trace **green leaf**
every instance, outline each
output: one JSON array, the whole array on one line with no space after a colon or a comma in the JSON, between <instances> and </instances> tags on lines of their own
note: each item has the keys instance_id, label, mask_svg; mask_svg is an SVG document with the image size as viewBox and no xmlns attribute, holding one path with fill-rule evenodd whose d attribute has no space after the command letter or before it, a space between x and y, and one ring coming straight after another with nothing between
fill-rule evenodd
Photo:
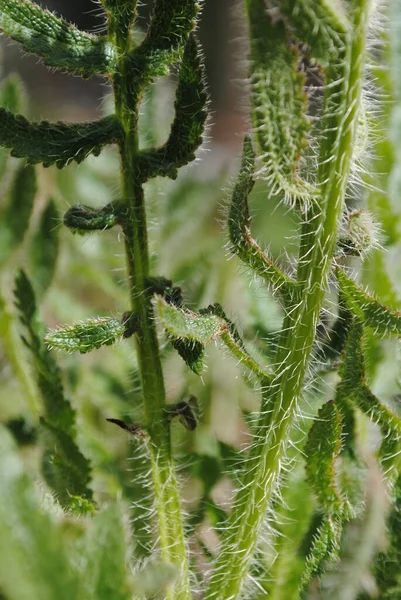
<instances>
[{"instance_id":1,"label":"green leaf","mask_svg":"<svg viewBox=\"0 0 401 600\"><path fill-rule=\"evenodd\" d=\"M91 480L91 469L89 461L83 456L75 442L70 432L66 432L59 428L52 425L44 419L41 419L41 432L45 447L42 463L44 474L47 482L56 493L58 501L66 508L72 507L75 512L76 508L76 497L82 497L85 501L92 500L92 491L89 487Z\"/></svg>"},{"instance_id":2,"label":"green leaf","mask_svg":"<svg viewBox=\"0 0 401 600\"><path fill-rule=\"evenodd\" d=\"M15 113L24 111L24 101L25 89L21 79L17 74L13 73L3 80L0 90L0 106Z\"/></svg>"},{"instance_id":3,"label":"green leaf","mask_svg":"<svg viewBox=\"0 0 401 600\"><path fill-rule=\"evenodd\" d=\"M214 315L200 315L179 309L169 304L159 297L156 301L156 307L160 318L164 326L168 333L175 337L182 338L205 345L215 340L222 332L225 326L221 318Z\"/></svg>"},{"instance_id":4,"label":"green leaf","mask_svg":"<svg viewBox=\"0 0 401 600\"><path fill-rule=\"evenodd\" d=\"M155 300L156 309L164 327L173 340L173 345L194 372L199 375L203 367L203 352L204 346L220 337L229 350L241 363L258 377L264 385L270 380L270 375L248 354L235 326L226 316L222 308L217 303L201 310L199 314L188 311L167 302L160 297Z\"/></svg>"},{"instance_id":5,"label":"green leaf","mask_svg":"<svg viewBox=\"0 0 401 600\"><path fill-rule=\"evenodd\" d=\"M291 300L293 283L290 278L281 271L262 251L250 234L251 220L249 212L248 197L254 186L253 176L255 169L255 155L250 138L246 137L244 141L241 166L233 192L230 205L228 221L229 233L232 251L259 276L269 284L287 300Z\"/></svg>"},{"instance_id":6,"label":"green leaf","mask_svg":"<svg viewBox=\"0 0 401 600\"><path fill-rule=\"evenodd\" d=\"M131 57L132 69L133 73L139 72L145 83L154 77L167 74L169 65L177 61L180 57L191 33L195 27L197 15L199 11L199 3L195 0L155 0L152 19L146 36L142 44L135 49Z\"/></svg>"},{"instance_id":7,"label":"green leaf","mask_svg":"<svg viewBox=\"0 0 401 600\"><path fill-rule=\"evenodd\" d=\"M65 350L71 352L79 351L81 353L87 353L104 345L112 345L121 339L124 335L126 331L126 327L124 323L113 318L105 317L94 317L82 322L59 327L56 329L48 332L44 338L47 346L51 349Z\"/></svg>"},{"instance_id":8,"label":"green leaf","mask_svg":"<svg viewBox=\"0 0 401 600\"><path fill-rule=\"evenodd\" d=\"M128 574L127 564L131 558L128 553L129 547L128 541L130 536L129 520L123 510L122 505L118 502L114 502L97 513L90 523L85 538L85 552L87 561L83 575L87 597L99 600L129 600L133 597Z\"/></svg>"},{"instance_id":9,"label":"green leaf","mask_svg":"<svg viewBox=\"0 0 401 600\"><path fill-rule=\"evenodd\" d=\"M204 70L199 51L198 45L194 35L191 35L186 45L180 68L178 85L175 103L175 116L167 142L162 147L152 150L143 152L140 159L140 166L141 176L144 181L155 176L168 176L175 180L177 176L177 169L195 160L195 153L202 142L202 137L207 117L206 107L208 98L204 83Z\"/></svg>"},{"instance_id":10,"label":"green leaf","mask_svg":"<svg viewBox=\"0 0 401 600\"><path fill-rule=\"evenodd\" d=\"M336 274L340 288L346 302L350 310L358 319L363 321L364 325L370 327L374 330L375 335L390 336L401 336L401 313L383 305L363 291L360 287L339 268L336 268Z\"/></svg>"},{"instance_id":11,"label":"green leaf","mask_svg":"<svg viewBox=\"0 0 401 600\"><path fill-rule=\"evenodd\" d=\"M20 43L28 53L32 53L41 57L47 66L63 69L79 73L85 77L97 74L113 73L117 59L117 52L114 46L104 37L97 37L81 31L62 18L58 17L29 0L0 0L0 29L10 37Z\"/></svg>"},{"instance_id":12,"label":"green leaf","mask_svg":"<svg viewBox=\"0 0 401 600\"><path fill-rule=\"evenodd\" d=\"M19 76L15 74L11 74L3 81L0 90L0 106L8 110L15 112L24 112L24 90L22 82ZM0 180L4 177L6 170L9 154L4 148L0 148Z\"/></svg>"},{"instance_id":13,"label":"green leaf","mask_svg":"<svg viewBox=\"0 0 401 600\"><path fill-rule=\"evenodd\" d=\"M70 546L64 533L63 526L54 514L46 514L43 508L43 498L39 497L38 491L23 472L23 465L19 458L11 441L10 435L0 428L0 470L2 474L2 500L0 504L0 574L1 586L8 600L30 600L37 598L43 600L69 600L82 597L77 571L71 567L68 552ZM70 524L70 532L74 525Z\"/></svg>"},{"instance_id":14,"label":"green leaf","mask_svg":"<svg viewBox=\"0 0 401 600\"><path fill-rule=\"evenodd\" d=\"M336 481L335 462L341 449L341 416L334 403L330 401L322 406L308 434L308 438L304 450L306 457L306 470L308 482L318 498L320 504L325 513L341 515L343 508L343 501L337 488Z\"/></svg>"},{"instance_id":15,"label":"green leaf","mask_svg":"<svg viewBox=\"0 0 401 600\"><path fill-rule=\"evenodd\" d=\"M299 591L305 589L313 576L321 574L325 568L327 561L334 561L338 559L340 547L340 541L342 529L342 522L335 518L326 518L323 522L314 538L310 552L306 560Z\"/></svg>"},{"instance_id":16,"label":"green leaf","mask_svg":"<svg viewBox=\"0 0 401 600\"><path fill-rule=\"evenodd\" d=\"M70 495L79 496L88 500L92 500L92 490L88 487L89 481L90 463L81 453L75 441L75 412L72 408L70 402L65 398L61 374L55 359L47 349L43 339L43 327L38 319L35 296L31 283L23 271L19 271L16 278L15 285L16 305L20 313L20 317L27 336L22 338L32 355L35 378L43 400L44 416L42 420L42 430L45 442L45 477L57 494L60 501L68 508Z\"/></svg>"},{"instance_id":17,"label":"green leaf","mask_svg":"<svg viewBox=\"0 0 401 600\"><path fill-rule=\"evenodd\" d=\"M292 205L298 202L307 206L317 194L317 190L310 184L302 179L299 174L300 159L305 148L308 144L307 135L310 125L306 116L307 100L305 89L305 75L298 70L300 57L295 45L291 44L291 40L282 21L272 18L266 9L264 0L253 0L248 3L248 13L251 43L250 72L252 119L262 165L262 175L269 182L272 194L284 194L285 199Z\"/></svg>"},{"instance_id":18,"label":"green leaf","mask_svg":"<svg viewBox=\"0 0 401 600\"><path fill-rule=\"evenodd\" d=\"M339 58L344 48L346 34L349 29L348 19L342 2L334 2L330 0L279 0L273 0L273 4L288 22L291 34L301 42L308 45L308 54L325 66Z\"/></svg>"},{"instance_id":19,"label":"green leaf","mask_svg":"<svg viewBox=\"0 0 401 600\"><path fill-rule=\"evenodd\" d=\"M12 252L23 242L25 234L28 228L35 198L37 191L37 184L35 168L33 166L21 164L18 168L14 176L9 194L8 201L4 210L0 215L2 227L2 234L0 238L0 255L5 257Z\"/></svg>"},{"instance_id":20,"label":"green leaf","mask_svg":"<svg viewBox=\"0 0 401 600\"><path fill-rule=\"evenodd\" d=\"M110 229L119 223L119 211L121 208L117 203L113 202L100 209L94 209L91 207L83 205L76 205L70 208L64 216L63 222L65 226L69 228L74 234L85 234L93 231Z\"/></svg>"},{"instance_id":21,"label":"green leaf","mask_svg":"<svg viewBox=\"0 0 401 600\"><path fill-rule=\"evenodd\" d=\"M0 145L11 149L12 156L26 158L30 164L42 163L46 167L55 164L60 169L73 161L80 163L90 154L98 155L105 144L117 143L123 135L122 127L118 119L113 115L97 121L82 123L67 124L62 122L50 123L46 121L38 122L29 122L23 115L16 115L0 107Z\"/></svg>"},{"instance_id":22,"label":"green leaf","mask_svg":"<svg viewBox=\"0 0 401 600\"><path fill-rule=\"evenodd\" d=\"M29 255L30 270L34 279L36 288L41 294L46 291L50 285L56 269L59 247L59 233L60 217L54 200L50 199L41 215L39 226L33 238L30 246Z\"/></svg>"}]
</instances>

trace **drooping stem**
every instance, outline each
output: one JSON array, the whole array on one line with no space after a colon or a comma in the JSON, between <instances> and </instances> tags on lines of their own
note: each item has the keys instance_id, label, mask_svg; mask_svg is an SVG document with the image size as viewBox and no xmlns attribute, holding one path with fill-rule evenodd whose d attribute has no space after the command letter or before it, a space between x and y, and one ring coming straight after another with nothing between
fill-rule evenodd
<instances>
[{"instance_id":1,"label":"drooping stem","mask_svg":"<svg viewBox=\"0 0 401 600\"><path fill-rule=\"evenodd\" d=\"M297 413L298 404L321 310L332 263L337 235L351 163L360 103L369 8L369 0L359 0L355 4L352 34L346 40L344 61L326 75L327 88L323 118L325 124L335 125L321 145L319 180L321 192L320 199L308 216L307 233L301 248L302 269L298 270L297 293L285 321L276 359L276 377L264 393L259 425L245 465L243 481L235 499L233 510L226 526L221 551L205 598L231 600L239 597L256 545L258 536L276 487L286 455L291 429Z\"/></svg>"},{"instance_id":2,"label":"drooping stem","mask_svg":"<svg viewBox=\"0 0 401 600\"><path fill-rule=\"evenodd\" d=\"M144 192L137 166L138 148L138 109L141 91L135 84L135 74L130 72L129 63L126 57L126 52L129 45L126 38L116 35L117 41L121 56L114 82L116 112L122 123L125 134L121 144L122 190L126 208L121 217L124 235L131 301L131 308L138 318L138 326L135 338L146 424L149 435L149 446L157 522L157 535L162 558L169 563L175 564L179 570L175 586L165 592L167 599L182 600L189 600L191 596L187 559L177 482L171 449L169 425L166 416L166 396L158 342L153 313L151 295L146 287L149 276L149 257Z\"/></svg>"}]
</instances>

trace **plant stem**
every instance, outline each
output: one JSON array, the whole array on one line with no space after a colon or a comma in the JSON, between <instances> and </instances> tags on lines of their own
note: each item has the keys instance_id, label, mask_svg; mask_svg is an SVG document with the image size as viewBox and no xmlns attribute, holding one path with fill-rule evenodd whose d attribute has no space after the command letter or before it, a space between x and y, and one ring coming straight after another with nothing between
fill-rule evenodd
<instances>
[{"instance_id":1,"label":"plant stem","mask_svg":"<svg viewBox=\"0 0 401 600\"><path fill-rule=\"evenodd\" d=\"M138 330L135 336L143 402L146 421L146 427L149 434L149 447L158 529L157 533L161 554L164 561L177 565L178 571L175 585L165 592L165 598L173 600L190 600L191 593L182 518L176 477L170 442L170 433L166 410L166 396L158 342L153 313L152 297L147 288L147 280L149 276L149 256L144 192L137 167L138 147L138 107L140 100L139 86L135 86L135 74L131 73L126 58L126 51L129 46L126 39L116 38L121 52L121 57L114 82L116 113L123 125L125 134L121 147L122 188L126 209L122 217L122 225L124 234L132 311L136 314L138 321Z\"/></svg>"},{"instance_id":2,"label":"plant stem","mask_svg":"<svg viewBox=\"0 0 401 600\"><path fill-rule=\"evenodd\" d=\"M220 554L206 596L207 600L233 600L239 596L257 543L258 536L277 485L286 455L291 429L297 414L298 404L321 310L331 268L352 158L361 95L369 4L369 0L359 0L355 5L353 28L347 40L344 62L340 67L326 74L328 84L338 81L338 86L327 86L323 119L332 120L333 106L337 108L335 117L335 132L321 144L321 167L319 174L321 192L321 206L315 206L309 214L308 233L301 249L302 268L298 274L296 298L285 319L276 361L277 366L275 379L263 394L262 409L257 432L244 467L244 475L241 487L237 493L232 513L226 526Z\"/></svg>"}]
</instances>

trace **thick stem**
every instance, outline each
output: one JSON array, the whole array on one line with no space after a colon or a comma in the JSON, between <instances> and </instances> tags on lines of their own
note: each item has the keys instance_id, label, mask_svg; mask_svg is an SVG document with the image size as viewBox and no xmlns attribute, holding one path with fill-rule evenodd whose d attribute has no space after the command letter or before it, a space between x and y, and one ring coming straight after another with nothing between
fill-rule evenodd
<instances>
[{"instance_id":1,"label":"thick stem","mask_svg":"<svg viewBox=\"0 0 401 600\"><path fill-rule=\"evenodd\" d=\"M138 316L138 330L135 336L143 402L147 429L149 436L149 447L158 530L157 535L162 558L167 562L177 565L179 570L175 585L165 592L165 598L173 600L190 600L191 596L187 558L179 496L173 458L171 452L170 433L166 410L166 397L157 336L152 306L152 297L147 288L147 280L149 276L149 257L144 193L137 167L138 145L138 108L141 93L135 90L134 74L130 73L124 54L129 45L126 40L117 38L122 56L114 82L116 112L124 127L125 135L121 147L122 179L122 190L126 208L121 218L124 232L132 311Z\"/></svg>"},{"instance_id":2,"label":"thick stem","mask_svg":"<svg viewBox=\"0 0 401 600\"><path fill-rule=\"evenodd\" d=\"M257 543L257 539L275 490L286 456L290 433L297 413L298 401L302 388L331 268L351 163L359 108L363 75L369 0L359 0L355 9L354 28L347 42L347 51L341 70L341 82L325 95L325 114L332 113L334 101L337 107L334 138L322 144L321 162L324 166L319 173L321 189L321 208L312 215L302 249L303 257L302 277L298 278L296 299L293 308L286 317L277 358L277 376L264 394L259 426L245 466L241 489L237 493L232 513L227 524L221 550L206 598L210 600L233 600L239 596ZM331 97L331 93L336 94L336 98Z\"/></svg>"}]
</instances>

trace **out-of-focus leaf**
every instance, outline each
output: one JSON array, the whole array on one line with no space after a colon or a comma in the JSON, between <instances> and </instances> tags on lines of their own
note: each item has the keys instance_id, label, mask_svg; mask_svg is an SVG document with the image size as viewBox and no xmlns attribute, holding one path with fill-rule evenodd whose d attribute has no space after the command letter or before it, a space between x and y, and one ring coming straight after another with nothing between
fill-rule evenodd
<instances>
[{"instance_id":1,"label":"out-of-focus leaf","mask_svg":"<svg viewBox=\"0 0 401 600\"><path fill-rule=\"evenodd\" d=\"M0 237L0 261L4 260L7 256L11 253L23 242L26 231L28 228L35 198L37 191L37 187L35 167L31 165L20 164L16 172L8 195L8 199L4 209L0 214L2 233Z\"/></svg>"},{"instance_id":2,"label":"out-of-focus leaf","mask_svg":"<svg viewBox=\"0 0 401 600\"><path fill-rule=\"evenodd\" d=\"M51 199L46 206L41 216L39 226L31 243L29 251L30 268L37 293L44 293L50 285L55 272L59 248L59 214L57 210L55 202Z\"/></svg>"}]
</instances>

